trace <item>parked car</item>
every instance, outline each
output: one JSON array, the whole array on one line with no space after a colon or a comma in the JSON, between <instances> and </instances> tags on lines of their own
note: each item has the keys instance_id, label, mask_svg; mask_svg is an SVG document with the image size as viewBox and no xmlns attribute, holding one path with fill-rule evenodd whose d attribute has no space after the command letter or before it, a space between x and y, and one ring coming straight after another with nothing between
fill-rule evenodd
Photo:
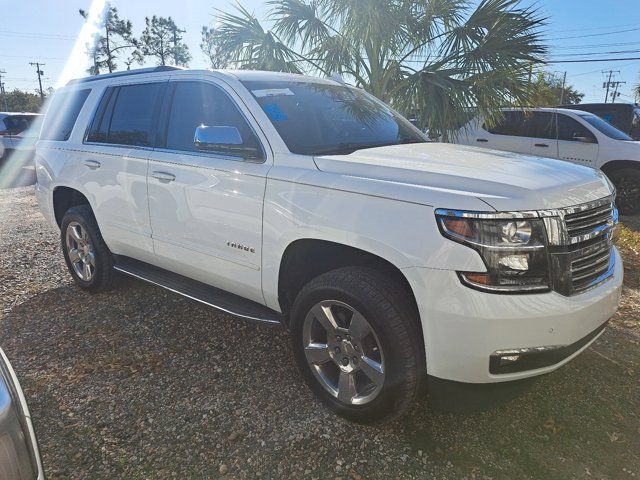
<instances>
[{"instance_id":1,"label":"parked car","mask_svg":"<svg viewBox=\"0 0 640 480\"><path fill-rule=\"evenodd\" d=\"M91 292L103 291L118 281L116 271L132 275L245 319L288 327L295 359L309 386L328 407L352 420L373 422L391 419L410 407L425 373L446 381L481 383L510 381L553 371L580 353L600 335L619 304L623 266L612 239L617 218L612 185L600 171L559 161L431 142L404 118L364 91L330 80L272 72L183 70L161 67L92 77L71 82L55 94L44 123L36 157L36 191L43 214L60 232L64 260L77 286Z\"/></svg>"},{"instance_id":2,"label":"parked car","mask_svg":"<svg viewBox=\"0 0 640 480\"><path fill-rule=\"evenodd\" d=\"M39 123L33 123L43 116L36 113L16 113L0 112L0 141L4 148L0 149L0 161L7 159L15 153L13 152L18 152L23 163L32 162L35 151L35 143L37 139L39 131Z\"/></svg>"},{"instance_id":3,"label":"parked car","mask_svg":"<svg viewBox=\"0 0 640 480\"><path fill-rule=\"evenodd\" d=\"M17 378L4 352L0 348L0 479L15 480L44 480L44 476L37 443L30 415L25 398Z\"/></svg>"},{"instance_id":4,"label":"parked car","mask_svg":"<svg viewBox=\"0 0 640 480\"><path fill-rule=\"evenodd\" d=\"M602 118L615 127L627 134L636 141L640 140L640 105L628 103L593 103L589 104L562 105L560 108L581 110L592 113Z\"/></svg>"},{"instance_id":5,"label":"parked car","mask_svg":"<svg viewBox=\"0 0 640 480\"><path fill-rule=\"evenodd\" d=\"M468 145L559 159L600 169L611 179L617 190L617 206L623 214L640 214L640 144L596 115L584 111L548 108L538 109L503 109L503 118L492 126L480 118L476 118L463 127L454 138L454 142Z\"/></svg>"}]
</instances>

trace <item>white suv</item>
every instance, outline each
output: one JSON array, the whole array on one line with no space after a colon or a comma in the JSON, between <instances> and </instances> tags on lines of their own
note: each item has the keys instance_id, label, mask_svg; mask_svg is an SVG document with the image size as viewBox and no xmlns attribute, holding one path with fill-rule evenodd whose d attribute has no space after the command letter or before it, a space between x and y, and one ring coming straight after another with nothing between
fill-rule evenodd
<instances>
[{"instance_id":1,"label":"white suv","mask_svg":"<svg viewBox=\"0 0 640 480\"><path fill-rule=\"evenodd\" d=\"M455 142L474 146L560 159L603 170L616 186L618 207L623 214L640 214L640 141L636 141L601 118L589 112L571 109L551 108L539 108L537 109L503 109L504 117L492 126L480 118L474 119L462 128L454 138Z\"/></svg>"},{"instance_id":2,"label":"white suv","mask_svg":"<svg viewBox=\"0 0 640 480\"><path fill-rule=\"evenodd\" d=\"M519 379L550 372L573 358L598 337L617 308L622 282L622 262L611 240L617 219L612 186L600 171L553 160L522 157L456 145L431 143L404 118L365 92L333 81L288 74L242 71L194 71L158 67L76 80L57 92L46 116L37 150L37 194L43 214L61 231L61 245L69 271L80 288L95 292L112 286L118 270L244 318L289 327L296 361L312 390L333 410L356 421L382 421L408 409L425 375L454 382L487 383Z\"/></svg>"}]
</instances>

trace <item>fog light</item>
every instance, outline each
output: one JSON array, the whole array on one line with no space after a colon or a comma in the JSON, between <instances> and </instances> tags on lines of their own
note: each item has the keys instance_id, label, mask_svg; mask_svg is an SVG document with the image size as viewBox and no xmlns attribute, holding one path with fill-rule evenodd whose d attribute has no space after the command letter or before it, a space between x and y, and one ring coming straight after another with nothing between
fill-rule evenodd
<instances>
[{"instance_id":1,"label":"fog light","mask_svg":"<svg viewBox=\"0 0 640 480\"><path fill-rule=\"evenodd\" d=\"M529 266L528 257L526 254L521 254L517 255L510 255L499 258L499 265L518 272L525 272L529 270ZM510 273L508 270L502 273Z\"/></svg>"}]
</instances>

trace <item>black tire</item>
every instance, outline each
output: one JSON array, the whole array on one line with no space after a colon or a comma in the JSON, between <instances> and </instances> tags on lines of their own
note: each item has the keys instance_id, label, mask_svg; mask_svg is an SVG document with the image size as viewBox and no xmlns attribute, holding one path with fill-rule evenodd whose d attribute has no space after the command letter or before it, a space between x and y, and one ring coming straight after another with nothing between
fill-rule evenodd
<instances>
[{"instance_id":1,"label":"black tire","mask_svg":"<svg viewBox=\"0 0 640 480\"><path fill-rule=\"evenodd\" d=\"M93 293L109 290L113 285L116 276L116 272L113 268L114 263L112 255L104 241L90 206L85 205L71 207L64 215L61 224L61 245L66 264L75 282L80 288ZM76 272L70 258L66 240L66 233L68 227L71 222L77 222L90 238L95 259L95 269L92 277L87 281L83 280Z\"/></svg>"},{"instance_id":2,"label":"black tire","mask_svg":"<svg viewBox=\"0 0 640 480\"><path fill-rule=\"evenodd\" d=\"M617 193L616 200L616 205L620 213L624 215L635 215L640 213L640 168L634 168L628 167L615 170L608 175L613 184L616 186Z\"/></svg>"},{"instance_id":3,"label":"black tire","mask_svg":"<svg viewBox=\"0 0 640 480\"><path fill-rule=\"evenodd\" d=\"M375 270L358 267L348 267L331 271L315 278L302 288L292 307L292 342L295 358L302 375L311 389L331 410L352 421L371 424L391 421L408 410L417 394L425 369L422 334L414 302L404 288ZM329 300L342 302L354 308L365 317L379 341L384 357L385 378L378 395L364 405L355 405L341 401L329 392L315 376L306 358L304 344L304 321L311 309L320 302Z\"/></svg>"}]
</instances>

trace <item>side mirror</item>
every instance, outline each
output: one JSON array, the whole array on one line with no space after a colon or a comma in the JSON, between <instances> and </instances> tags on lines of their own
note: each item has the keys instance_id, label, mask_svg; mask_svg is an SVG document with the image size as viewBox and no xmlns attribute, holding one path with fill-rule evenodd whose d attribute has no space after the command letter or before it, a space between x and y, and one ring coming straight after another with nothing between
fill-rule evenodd
<instances>
[{"instance_id":1,"label":"side mirror","mask_svg":"<svg viewBox=\"0 0 640 480\"><path fill-rule=\"evenodd\" d=\"M575 135L571 138L575 141L577 141L585 143L596 143L596 142L595 138L589 136L585 136Z\"/></svg>"},{"instance_id":2,"label":"side mirror","mask_svg":"<svg viewBox=\"0 0 640 480\"><path fill-rule=\"evenodd\" d=\"M24 396L14 372L2 350L0 350L0 478L5 479L30 480L37 480L44 479L44 475L31 419Z\"/></svg>"},{"instance_id":3,"label":"side mirror","mask_svg":"<svg viewBox=\"0 0 640 480\"><path fill-rule=\"evenodd\" d=\"M201 125L196 128L194 139L194 145L196 150L241 157L242 158L255 160L259 158L259 152L257 148L244 145L240 133L236 127L230 126L207 126Z\"/></svg>"}]
</instances>

